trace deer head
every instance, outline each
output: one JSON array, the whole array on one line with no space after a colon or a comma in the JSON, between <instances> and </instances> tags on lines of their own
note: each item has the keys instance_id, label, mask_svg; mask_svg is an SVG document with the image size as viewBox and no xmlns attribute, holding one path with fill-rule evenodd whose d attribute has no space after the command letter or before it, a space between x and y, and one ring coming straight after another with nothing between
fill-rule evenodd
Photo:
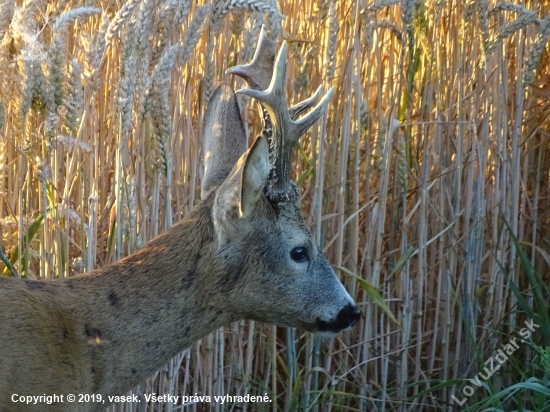
<instances>
[{"instance_id":1,"label":"deer head","mask_svg":"<svg viewBox=\"0 0 550 412\"><path fill-rule=\"evenodd\" d=\"M263 28L258 47L253 60L249 65L236 67L228 71L244 76L251 86L258 89L269 85L265 91L245 89L238 92L256 98L262 104L264 116L264 130L248 151L239 156L246 146L247 141L234 92L228 85L221 85L212 96L205 116L204 135L205 174L202 187L202 196L215 196L212 213L219 256L238 265L240 274L232 302L243 317L290 327L298 327L311 331L337 332L352 326L359 317L359 311L314 241L301 216L297 188L290 179L290 168L292 151L301 135L323 114L333 91L328 92L311 112L298 120L295 119L316 102L320 94L319 89L313 97L291 108L287 107L284 86L286 67L286 43L282 45L273 68L275 44L269 41Z\"/></svg>"}]
</instances>

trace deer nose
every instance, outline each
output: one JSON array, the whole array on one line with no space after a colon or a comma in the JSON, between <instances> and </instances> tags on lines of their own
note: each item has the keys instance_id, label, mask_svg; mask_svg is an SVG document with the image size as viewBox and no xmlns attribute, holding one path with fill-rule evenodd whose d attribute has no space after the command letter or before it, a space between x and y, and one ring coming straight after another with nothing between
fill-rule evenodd
<instances>
[{"instance_id":1,"label":"deer nose","mask_svg":"<svg viewBox=\"0 0 550 412\"><path fill-rule=\"evenodd\" d=\"M349 328L355 325L361 314L357 306L352 304L347 304L339 313L337 316L337 320L341 325L345 325L343 329Z\"/></svg>"},{"instance_id":2,"label":"deer nose","mask_svg":"<svg viewBox=\"0 0 550 412\"><path fill-rule=\"evenodd\" d=\"M349 303L342 308L334 318L329 321L324 321L317 319L318 330L321 332L327 332L338 333L353 326L360 317L360 312L356 305Z\"/></svg>"}]
</instances>

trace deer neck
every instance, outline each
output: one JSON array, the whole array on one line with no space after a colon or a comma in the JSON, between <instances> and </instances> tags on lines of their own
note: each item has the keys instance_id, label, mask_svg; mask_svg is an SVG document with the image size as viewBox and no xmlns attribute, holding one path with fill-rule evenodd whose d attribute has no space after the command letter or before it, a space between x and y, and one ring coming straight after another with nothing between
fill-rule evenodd
<instances>
[{"instance_id":1,"label":"deer neck","mask_svg":"<svg viewBox=\"0 0 550 412\"><path fill-rule=\"evenodd\" d=\"M65 280L66 285L71 291L73 316L80 331L85 352L89 362L93 393L121 394L138 384L161 367L171 358L207 334L233 320L227 309L227 298L223 288L224 276L213 264L214 234L210 216L211 208L203 203L189 217L156 238L134 254L114 264L89 274Z\"/></svg>"}]
</instances>

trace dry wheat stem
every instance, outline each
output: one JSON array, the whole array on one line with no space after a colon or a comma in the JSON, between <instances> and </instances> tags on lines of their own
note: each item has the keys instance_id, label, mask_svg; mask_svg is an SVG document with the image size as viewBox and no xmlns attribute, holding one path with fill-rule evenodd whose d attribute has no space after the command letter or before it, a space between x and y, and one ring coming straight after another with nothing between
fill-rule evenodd
<instances>
[{"instance_id":1,"label":"dry wheat stem","mask_svg":"<svg viewBox=\"0 0 550 412\"><path fill-rule=\"evenodd\" d=\"M487 359L519 322L515 297L500 267L505 267L522 288L528 287L503 220L509 221L533 264L542 275L549 272L547 258L529 245L540 245L548 236L549 205L548 136L546 93L550 24L546 5L530 0L520 3L477 0L468 2L375 0L366 2L321 0L205 1L146 0L121 2L24 0L0 3L0 246L9 258L18 246L23 250L12 266L21 275L50 277L94 269L134 251L173 222L184 218L198 201L201 172L201 117L207 102L200 96L220 81L241 82L221 75L228 67L250 61L261 24L267 24L274 40L280 34L289 41L288 98L297 102L310 95L310 86L331 81L336 90L328 112L308 134L293 161L293 177L302 181L302 209L315 237L331 261L359 277L341 276L364 313L355 329L331 343L302 333L245 321L230 325L182 353L133 393L269 394L274 401L268 405L207 405L221 412L237 408L249 411L296 410L325 411L384 409L388 411L447 410L462 388L457 386L435 389L430 381L471 378L479 357ZM200 412L208 406L142 404L124 405L125 410ZM262 129L259 119L248 99L239 98L246 128L253 137ZM361 278L377 291L401 324L395 325L360 285ZM512 366L496 380L486 381L495 391L517 379ZM47 217L34 239L24 247L26 234L40 212ZM470 409L480 397L467 401ZM534 359L526 347L525 359Z\"/></svg>"},{"instance_id":2,"label":"dry wheat stem","mask_svg":"<svg viewBox=\"0 0 550 412\"><path fill-rule=\"evenodd\" d=\"M489 44L486 51L487 55L491 54L503 40L511 36L516 32L523 29L528 25L536 20L537 14L536 12L531 12L522 15L515 20L509 23L501 30L489 40Z\"/></svg>"}]
</instances>

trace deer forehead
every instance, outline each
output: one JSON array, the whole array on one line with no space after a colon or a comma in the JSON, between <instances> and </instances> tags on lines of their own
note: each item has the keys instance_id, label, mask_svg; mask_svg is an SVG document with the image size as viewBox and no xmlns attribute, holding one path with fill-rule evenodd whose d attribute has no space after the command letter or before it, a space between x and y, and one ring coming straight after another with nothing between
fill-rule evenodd
<instances>
[{"instance_id":1,"label":"deer forehead","mask_svg":"<svg viewBox=\"0 0 550 412\"><path fill-rule=\"evenodd\" d=\"M294 246L309 246L312 241L311 233L305 224L297 203L293 202L285 204L280 210L278 222L283 238L287 239L288 243Z\"/></svg>"}]
</instances>

